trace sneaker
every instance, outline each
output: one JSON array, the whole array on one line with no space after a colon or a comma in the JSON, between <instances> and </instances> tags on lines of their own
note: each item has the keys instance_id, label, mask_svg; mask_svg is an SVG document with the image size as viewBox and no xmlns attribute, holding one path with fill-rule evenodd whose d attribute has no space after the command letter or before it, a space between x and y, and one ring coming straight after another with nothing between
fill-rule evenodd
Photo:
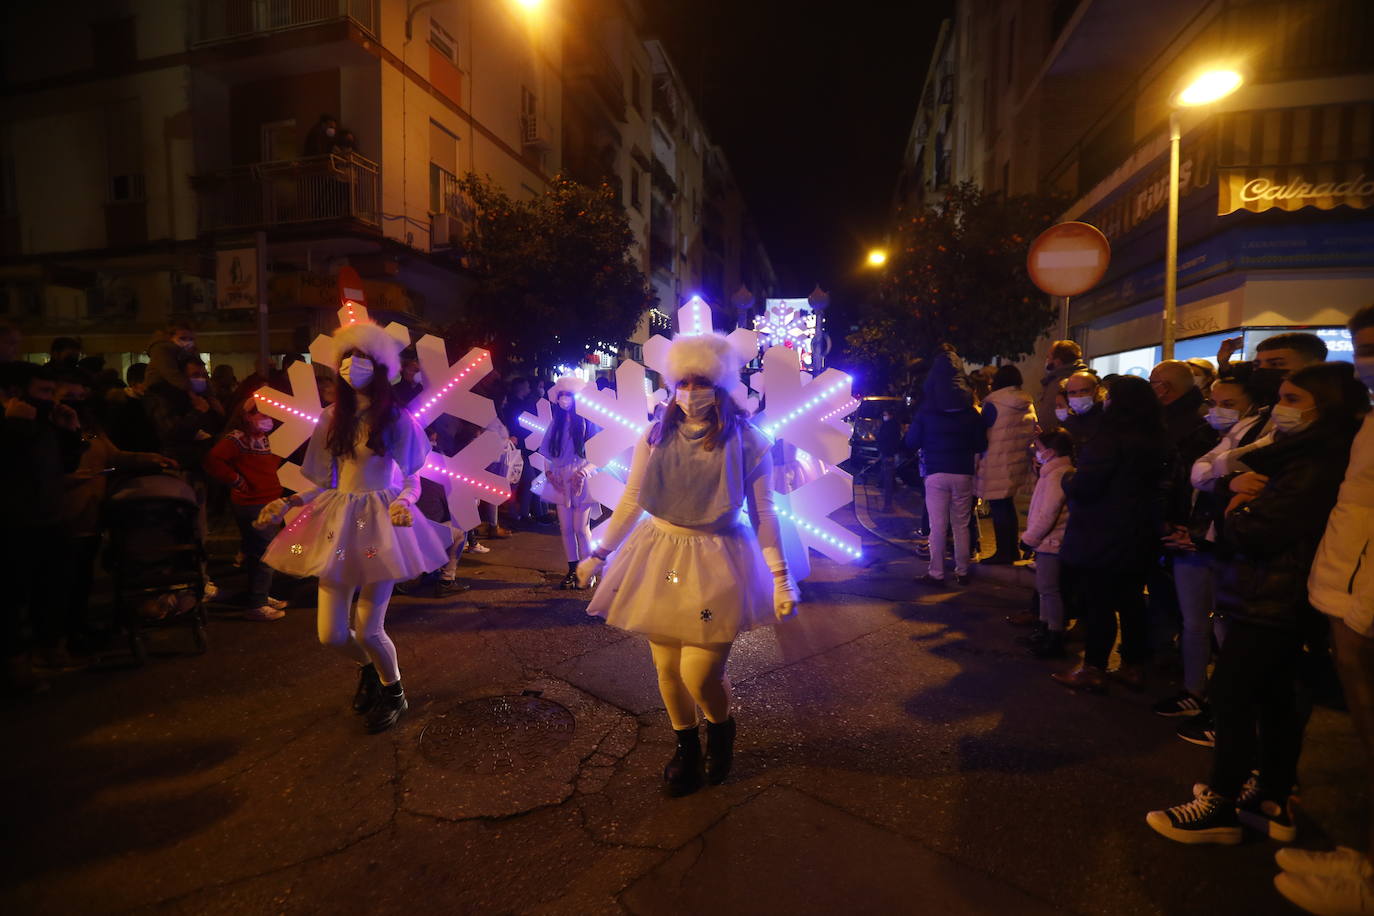
<instances>
[{"instance_id":1,"label":"sneaker","mask_svg":"<svg viewBox=\"0 0 1374 916\"><path fill-rule=\"evenodd\" d=\"M1244 825L1280 843L1292 843L1297 837L1297 828L1292 815L1294 798L1290 796L1281 803L1269 799L1262 800L1256 797L1245 803L1237 800L1237 816Z\"/></svg>"},{"instance_id":2,"label":"sneaker","mask_svg":"<svg viewBox=\"0 0 1374 916\"><path fill-rule=\"evenodd\" d=\"M923 585L940 588L945 587L945 581L943 577L937 577L928 573L916 578L915 583L918 585Z\"/></svg>"},{"instance_id":3,"label":"sneaker","mask_svg":"<svg viewBox=\"0 0 1374 916\"><path fill-rule=\"evenodd\" d=\"M1190 718L1179 727L1176 732L1179 738L1195 745L1208 748L1215 748L1215 727L1209 715L1200 714Z\"/></svg>"},{"instance_id":4,"label":"sneaker","mask_svg":"<svg viewBox=\"0 0 1374 916\"><path fill-rule=\"evenodd\" d=\"M455 579L446 579L440 578L434 585L435 596L440 598L458 594L471 590L472 586L467 583L459 582Z\"/></svg>"},{"instance_id":5,"label":"sneaker","mask_svg":"<svg viewBox=\"0 0 1374 916\"><path fill-rule=\"evenodd\" d=\"M968 586L971 582L971 577L969 573L956 573L954 578L957 585L962 586Z\"/></svg>"},{"instance_id":6,"label":"sneaker","mask_svg":"<svg viewBox=\"0 0 1374 916\"><path fill-rule=\"evenodd\" d=\"M264 622L282 619L286 616L284 611L270 606L265 605L260 607L247 610L243 613L242 617L246 620Z\"/></svg>"},{"instance_id":7,"label":"sneaker","mask_svg":"<svg viewBox=\"0 0 1374 916\"><path fill-rule=\"evenodd\" d=\"M1236 800L1237 807L1255 804L1259 797L1259 770L1252 770L1241 790ZM1194 797L1199 797L1210 788L1207 783L1194 783L1193 790Z\"/></svg>"},{"instance_id":8,"label":"sneaker","mask_svg":"<svg viewBox=\"0 0 1374 916\"><path fill-rule=\"evenodd\" d=\"M406 596L415 596L431 587L432 574L426 573L409 580L396 582L393 587L393 592Z\"/></svg>"},{"instance_id":9,"label":"sneaker","mask_svg":"<svg viewBox=\"0 0 1374 916\"><path fill-rule=\"evenodd\" d=\"M478 543L474 543L467 547L467 551L478 554L483 554L490 553L492 549L479 542Z\"/></svg>"},{"instance_id":10,"label":"sneaker","mask_svg":"<svg viewBox=\"0 0 1374 916\"><path fill-rule=\"evenodd\" d=\"M1166 809L1148 812L1146 823L1158 833L1177 842L1188 844L1211 843L1229 845L1239 844L1243 838L1243 832L1232 801L1222 797L1206 787L1201 794L1185 804Z\"/></svg>"},{"instance_id":11,"label":"sneaker","mask_svg":"<svg viewBox=\"0 0 1374 916\"><path fill-rule=\"evenodd\" d=\"M1084 690L1094 693L1105 693L1107 689L1107 682L1105 673L1101 669L1085 664L1081 664L1067 672L1056 672L1051 675L1052 679L1064 686L1074 690Z\"/></svg>"},{"instance_id":12,"label":"sneaker","mask_svg":"<svg viewBox=\"0 0 1374 916\"><path fill-rule=\"evenodd\" d=\"M923 544L918 544L913 549L914 554L919 558L925 560L929 560L932 555L928 546Z\"/></svg>"},{"instance_id":13,"label":"sneaker","mask_svg":"<svg viewBox=\"0 0 1374 916\"><path fill-rule=\"evenodd\" d=\"M1284 872L1274 877L1275 888L1293 904L1319 916L1360 916L1374 913L1374 880L1366 873L1350 872L1334 875L1306 875Z\"/></svg>"},{"instance_id":14,"label":"sneaker","mask_svg":"<svg viewBox=\"0 0 1374 916\"><path fill-rule=\"evenodd\" d=\"M276 610L283 611L289 606L289 602L283 599L274 598L269 596L266 603L266 605Z\"/></svg>"},{"instance_id":15,"label":"sneaker","mask_svg":"<svg viewBox=\"0 0 1374 916\"><path fill-rule=\"evenodd\" d=\"M1275 855L1276 862L1282 870L1291 874L1329 877L1357 872L1374 878L1374 869L1363 854L1349 847L1338 847L1332 851L1317 851L1288 848L1278 850Z\"/></svg>"},{"instance_id":16,"label":"sneaker","mask_svg":"<svg viewBox=\"0 0 1374 916\"><path fill-rule=\"evenodd\" d=\"M1181 717L1194 716L1203 712L1206 704L1188 691L1183 691L1175 696L1166 698L1156 703L1152 708L1155 714L1164 717Z\"/></svg>"}]
</instances>

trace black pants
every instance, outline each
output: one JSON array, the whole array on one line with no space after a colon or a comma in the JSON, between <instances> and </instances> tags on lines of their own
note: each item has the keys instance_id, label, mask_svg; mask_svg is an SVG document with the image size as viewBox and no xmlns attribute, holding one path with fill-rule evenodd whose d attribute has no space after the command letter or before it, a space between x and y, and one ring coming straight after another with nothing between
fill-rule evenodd
<instances>
[{"instance_id":1,"label":"black pants","mask_svg":"<svg viewBox=\"0 0 1374 916\"><path fill-rule=\"evenodd\" d=\"M1262 798L1279 801L1286 798L1295 782L1306 718L1298 708L1297 685L1303 640L1296 632L1230 620L1209 688L1209 695L1216 732L1215 752L1210 786L1224 798L1235 798L1258 760Z\"/></svg>"},{"instance_id":2,"label":"black pants","mask_svg":"<svg viewBox=\"0 0 1374 916\"><path fill-rule=\"evenodd\" d=\"M1067 567L1065 571L1066 586L1072 597L1068 606L1077 608L1085 628L1085 647L1084 664L1105 670L1118 632L1118 615L1120 623L1122 661L1126 664L1140 664L1148 657L1148 636L1144 597L1145 569L1110 567L1105 568Z\"/></svg>"},{"instance_id":3,"label":"black pants","mask_svg":"<svg viewBox=\"0 0 1374 916\"><path fill-rule=\"evenodd\" d=\"M989 500L995 543L995 552L997 556L1019 558L1018 543L1018 517L1013 497Z\"/></svg>"},{"instance_id":4,"label":"black pants","mask_svg":"<svg viewBox=\"0 0 1374 916\"><path fill-rule=\"evenodd\" d=\"M81 645L89 641L92 635L90 605L95 563L101 546L101 537L97 534L71 536L66 547L66 556L71 565L64 579L66 592L64 597L65 613L64 625L65 634L69 641Z\"/></svg>"}]
</instances>

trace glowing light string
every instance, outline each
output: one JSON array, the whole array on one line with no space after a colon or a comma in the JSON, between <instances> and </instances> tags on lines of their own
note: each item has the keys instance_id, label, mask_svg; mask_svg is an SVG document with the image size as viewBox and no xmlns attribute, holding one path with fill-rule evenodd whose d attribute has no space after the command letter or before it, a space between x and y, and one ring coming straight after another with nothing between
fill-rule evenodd
<instances>
[{"instance_id":1,"label":"glowing light string","mask_svg":"<svg viewBox=\"0 0 1374 916\"><path fill-rule=\"evenodd\" d=\"M842 375L842 379L822 390L815 396L804 402L796 408L765 426L763 431L776 438L778 431L796 419L805 415L813 408L822 404L832 395L849 387L852 383L851 377L847 375ZM822 417L822 421L829 419L833 414Z\"/></svg>"},{"instance_id":2,"label":"glowing light string","mask_svg":"<svg viewBox=\"0 0 1374 916\"><path fill-rule=\"evenodd\" d=\"M480 355L450 377L448 381L437 389L424 400L419 409L411 412L424 426L424 417L430 410L443 401L446 396L466 378L480 368L485 367L478 377L483 376L491 369L489 352L482 351Z\"/></svg>"},{"instance_id":3,"label":"glowing light string","mask_svg":"<svg viewBox=\"0 0 1374 916\"><path fill-rule=\"evenodd\" d=\"M503 499L509 498L509 489L502 490L464 474L457 472L431 462L427 462L424 467L425 471L436 474L440 474L468 485L488 492Z\"/></svg>"}]
</instances>

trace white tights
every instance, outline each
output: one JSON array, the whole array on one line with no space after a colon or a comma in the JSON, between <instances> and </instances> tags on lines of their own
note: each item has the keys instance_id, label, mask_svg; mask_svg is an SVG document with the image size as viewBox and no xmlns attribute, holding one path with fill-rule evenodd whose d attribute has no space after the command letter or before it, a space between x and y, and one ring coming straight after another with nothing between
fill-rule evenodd
<instances>
[{"instance_id":1,"label":"white tights","mask_svg":"<svg viewBox=\"0 0 1374 916\"><path fill-rule=\"evenodd\" d=\"M565 552L568 562L576 562L591 555L590 506L580 507L571 507L557 504L556 511Z\"/></svg>"},{"instance_id":2,"label":"white tights","mask_svg":"<svg viewBox=\"0 0 1374 916\"><path fill-rule=\"evenodd\" d=\"M399 681L400 675L395 647L384 629L385 617L394 583L389 581L371 583L358 587L320 580L318 596L318 637L323 645L335 647L359 663L372 662L385 685ZM355 592L358 596L356 608L352 608Z\"/></svg>"},{"instance_id":3,"label":"white tights","mask_svg":"<svg viewBox=\"0 0 1374 916\"><path fill-rule=\"evenodd\" d=\"M694 728L698 722L697 709L699 705L709 722L720 723L729 719L732 695L730 683L725 670L732 643L720 643L705 645L687 644L675 641L650 640L650 644L661 694L674 730Z\"/></svg>"}]
</instances>

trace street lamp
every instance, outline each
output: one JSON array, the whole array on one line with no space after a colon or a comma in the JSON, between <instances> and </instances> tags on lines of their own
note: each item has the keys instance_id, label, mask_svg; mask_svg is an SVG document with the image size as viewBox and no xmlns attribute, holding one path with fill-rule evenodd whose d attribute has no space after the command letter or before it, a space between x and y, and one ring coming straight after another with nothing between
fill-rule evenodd
<instances>
[{"instance_id":1,"label":"street lamp","mask_svg":"<svg viewBox=\"0 0 1374 916\"><path fill-rule=\"evenodd\" d=\"M881 267L886 263L888 256L887 252L882 249L873 249L868 252L867 259L868 266L876 268Z\"/></svg>"},{"instance_id":2,"label":"street lamp","mask_svg":"<svg viewBox=\"0 0 1374 916\"><path fill-rule=\"evenodd\" d=\"M1169 117L1170 148L1169 155L1169 189L1166 234L1164 306L1164 324L1162 336L1162 357L1166 360L1174 359L1177 305L1177 269L1180 145L1181 138L1179 112L1181 108L1206 106L1220 100L1238 89L1244 80L1241 74L1230 69L1216 69L1203 72L1172 96Z\"/></svg>"}]
</instances>

